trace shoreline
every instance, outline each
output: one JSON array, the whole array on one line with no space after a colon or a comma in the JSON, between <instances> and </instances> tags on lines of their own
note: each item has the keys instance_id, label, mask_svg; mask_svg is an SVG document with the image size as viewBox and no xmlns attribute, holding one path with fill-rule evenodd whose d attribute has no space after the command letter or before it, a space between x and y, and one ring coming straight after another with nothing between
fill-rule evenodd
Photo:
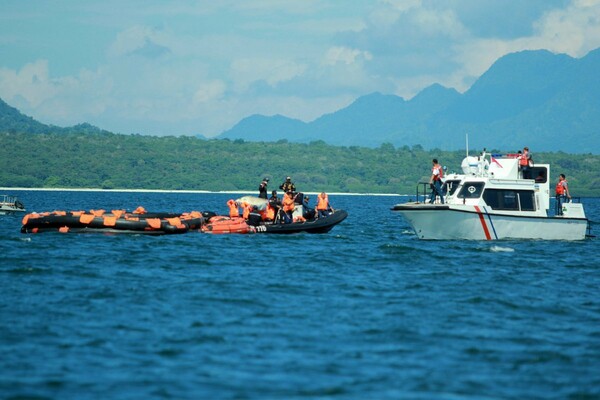
<instances>
[{"instance_id":1,"label":"shoreline","mask_svg":"<svg viewBox=\"0 0 600 400\"><path fill-rule=\"evenodd\" d=\"M83 192L107 192L130 193L171 193L194 194L242 194L247 195L256 194L256 191L247 191L243 190L235 191L219 191L197 190L174 190L152 189L110 189L88 188L34 188L12 187L0 187L0 191L49 191L56 192L60 191ZM384 197L397 196L411 196L406 194L384 193L354 193L326 192L330 195L364 196L380 196ZM316 195L322 192L301 192L307 195Z\"/></svg>"}]
</instances>

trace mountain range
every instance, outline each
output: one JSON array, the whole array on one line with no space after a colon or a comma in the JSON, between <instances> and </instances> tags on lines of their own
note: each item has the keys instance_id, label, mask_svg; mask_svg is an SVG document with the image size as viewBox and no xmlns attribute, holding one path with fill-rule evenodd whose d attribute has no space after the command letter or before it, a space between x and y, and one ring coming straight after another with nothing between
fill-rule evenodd
<instances>
[{"instance_id":1,"label":"mountain range","mask_svg":"<svg viewBox=\"0 0 600 400\"><path fill-rule=\"evenodd\" d=\"M398 146L413 146L419 144L425 148L451 150L464 149L467 133L470 149L490 148L515 151L527 145L534 151L563 151L573 153L600 153L600 48L579 59L543 50L517 52L501 57L464 93L436 84L427 87L410 100L394 95L375 93L360 97L348 106L333 113L326 114L310 122L305 122L280 115L271 116L251 115L217 137L250 141L275 141L283 139L293 142L306 142L321 140L334 145L377 147L386 142Z\"/></svg>"},{"instance_id":2,"label":"mountain range","mask_svg":"<svg viewBox=\"0 0 600 400\"><path fill-rule=\"evenodd\" d=\"M464 94L437 84L430 85L408 101L399 96L374 93L360 97L348 106L308 122L279 115L270 116L253 115L243 119L216 138L271 142L284 139L290 142L306 143L321 140L331 145L377 147L388 142L396 147L421 145L425 149L457 150L465 148L465 138L468 133L469 149L476 150L484 148L513 151L529 146L532 151L557 151L600 154L600 48L578 59L544 50L516 52L500 57ZM23 114L0 99L0 132L23 132L36 133L59 132L102 133L106 131L86 123L64 128L43 124Z\"/></svg>"}]
</instances>

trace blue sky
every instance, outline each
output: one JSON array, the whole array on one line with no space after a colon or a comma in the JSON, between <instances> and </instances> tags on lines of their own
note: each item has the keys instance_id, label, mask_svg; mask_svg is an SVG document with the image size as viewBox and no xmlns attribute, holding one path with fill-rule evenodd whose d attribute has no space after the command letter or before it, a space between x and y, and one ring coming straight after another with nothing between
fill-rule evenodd
<instances>
[{"instance_id":1,"label":"blue sky","mask_svg":"<svg viewBox=\"0 0 600 400\"><path fill-rule=\"evenodd\" d=\"M503 54L529 49L544 49L580 58L600 45L600 0L383 0L379 1L313 0L241 0L206 1L108 0L98 1L58 0L1 0L0 5L0 99L44 123L66 126L87 122L114 132L162 135L217 135L251 114L282 115L308 121L346 106L358 97L375 91L410 98L434 82L463 92Z\"/></svg>"}]
</instances>

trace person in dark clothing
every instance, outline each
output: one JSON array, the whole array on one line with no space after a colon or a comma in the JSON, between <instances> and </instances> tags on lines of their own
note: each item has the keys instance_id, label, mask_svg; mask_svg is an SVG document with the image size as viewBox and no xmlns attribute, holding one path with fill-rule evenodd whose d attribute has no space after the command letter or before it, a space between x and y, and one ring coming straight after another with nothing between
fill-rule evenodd
<instances>
[{"instance_id":1,"label":"person in dark clothing","mask_svg":"<svg viewBox=\"0 0 600 400\"><path fill-rule=\"evenodd\" d=\"M289 192L290 191L294 193L296 192L296 188L294 184L291 180L291 178L292 177L288 176L285 181L278 187L285 193Z\"/></svg>"},{"instance_id":2,"label":"person in dark clothing","mask_svg":"<svg viewBox=\"0 0 600 400\"><path fill-rule=\"evenodd\" d=\"M303 209L303 217L308 220L314 219L316 213L315 210L311 209L309 205L309 196L304 196L302 203Z\"/></svg>"},{"instance_id":3,"label":"person in dark clothing","mask_svg":"<svg viewBox=\"0 0 600 400\"><path fill-rule=\"evenodd\" d=\"M281 202L277 195L277 191L273 189L271 197L268 200L270 207L272 207L274 211L274 215L276 216L276 220L278 215L281 207Z\"/></svg>"},{"instance_id":4,"label":"person in dark clothing","mask_svg":"<svg viewBox=\"0 0 600 400\"><path fill-rule=\"evenodd\" d=\"M269 180L269 178L264 178L260 185L259 186L259 198L267 199L267 187Z\"/></svg>"}]
</instances>

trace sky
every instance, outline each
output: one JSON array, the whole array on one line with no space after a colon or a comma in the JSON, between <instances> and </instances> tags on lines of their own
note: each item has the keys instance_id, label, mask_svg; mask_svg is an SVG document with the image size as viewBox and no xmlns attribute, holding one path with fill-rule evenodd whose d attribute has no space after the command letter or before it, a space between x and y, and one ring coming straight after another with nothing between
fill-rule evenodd
<instances>
[{"instance_id":1,"label":"sky","mask_svg":"<svg viewBox=\"0 0 600 400\"><path fill-rule=\"evenodd\" d=\"M376 92L401 96L407 100L435 82L464 93L498 58L510 52L545 49L579 58L600 46L600 0L188 0L113 0L91 1L69 0L0 0L0 99L43 123L65 126L86 122L115 133L155 135L203 135L210 138L234 126L238 121L253 114L274 115L279 114L308 122L349 105L360 96Z\"/></svg>"}]
</instances>

